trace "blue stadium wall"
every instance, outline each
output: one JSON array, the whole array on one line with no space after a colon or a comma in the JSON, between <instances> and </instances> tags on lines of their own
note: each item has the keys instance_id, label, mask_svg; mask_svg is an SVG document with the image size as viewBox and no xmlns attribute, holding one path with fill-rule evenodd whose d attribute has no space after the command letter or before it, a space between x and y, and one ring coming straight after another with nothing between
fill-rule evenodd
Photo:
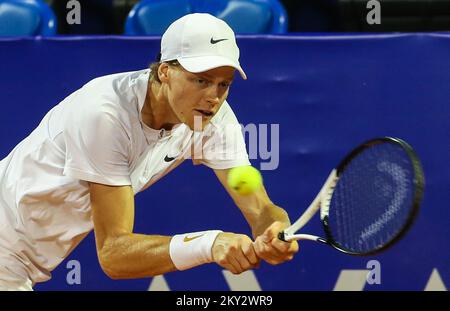
<instances>
[{"instance_id":1,"label":"blue stadium wall","mask_svg":"<svg viewBox=\"0 0 450 311\"><path fill-rule=\"evenodd\" d=\"M51 281L36 285L35 290L147 290L154 280L152 289L191 290L227 290L240 288L270 290L331 290L340 286L371 290L419 290L450 287L450 164L450 34L415 34L311 36L247 36L238 38L241 51L241 62L249 78L248 82L237 78L228 99L242 124L279 124L280 155L277 169L262 171L266 186L273 201L285 208L294 219L314 196L330 170L348 150L366 139L381 136L397 136L409 142L421 157L426 177L425 197L419 216L411 231L401 242L385 253L369 257L351 257L312 242L301 243L301 251L292 262L278 266L263 265L249 274L236 278L229 278L218 265L207 265L183 272L170 273L159 279L111 280L102 272L97 260L92 232L54 272ZM0 39L0 155L2 159L21 140L29 134L48 110L92 78L112 73L145 68L159 51L159 38L101 37L79 37L39 38ZM136 232L168 235L216 228L228 231L251 234L246 222L209 169L187 162L150 188L136 197ZM370 259L380 262L380 284L361 283L361 270L366 269ZM74 268L72 259L81 266L80 285L66 282ZM308 225L308 232L319 233L321 224L317 221ZM258 167L267 161L261 155L251 162Z\"/></svg>"}]
</instances>

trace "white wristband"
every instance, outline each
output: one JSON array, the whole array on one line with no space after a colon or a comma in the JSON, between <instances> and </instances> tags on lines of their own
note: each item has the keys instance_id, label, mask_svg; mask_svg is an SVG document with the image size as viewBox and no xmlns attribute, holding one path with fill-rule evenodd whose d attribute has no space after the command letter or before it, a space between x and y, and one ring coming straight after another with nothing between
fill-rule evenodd
<instances>
[{"instance_id":1,"label":"white wristband","mask_svg":"<svg viewBox=\"0 0 450 311\"><path fill-rule=\"evenodd\" d=\"M208 230L210 231L205 231L183 234L179 234L172 237L169 248L172 261L178 270L185 270L205 263L209 263L213 261L212 254L212 247L217 236L217 235L223 231L217 230Z\"/></svg>"}]
</instances>

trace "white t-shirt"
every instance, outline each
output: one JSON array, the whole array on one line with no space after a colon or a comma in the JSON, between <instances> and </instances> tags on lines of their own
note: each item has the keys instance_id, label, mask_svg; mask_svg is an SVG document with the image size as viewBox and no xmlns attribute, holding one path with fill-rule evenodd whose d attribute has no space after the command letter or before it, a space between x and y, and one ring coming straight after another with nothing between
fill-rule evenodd
<instances>
[{"instance_id":1,"label":"white t-shirt","mask_svg":"<svg viewBox=\"0 0 450 311\"><path fill-rule=\"evenodd\" d=\"M7 157L0 162L0 280L8 281L31 279L33 283L49 280L51 272L93 228L88 183L93 182L109 185L131 185L136 194L148 187L177 166L186 158L192 158L195 164L202 163L214 169L223 169L250 164L240 126L230 106L225 102L203 132L194 132L183 124L176 125L171 131L151 129L141 121L141 112L145 100L150 70L114 74L94 79L66 98L47 113L39 125L30 135L17 145Z\"/></svg>"}]
</instances>

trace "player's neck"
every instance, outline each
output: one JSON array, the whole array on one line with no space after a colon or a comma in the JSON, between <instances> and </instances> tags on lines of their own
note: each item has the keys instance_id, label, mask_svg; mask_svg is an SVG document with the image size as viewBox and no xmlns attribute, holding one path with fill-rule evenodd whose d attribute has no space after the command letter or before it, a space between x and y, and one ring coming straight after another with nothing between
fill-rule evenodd
<instances>
[{"instance_id":1,"label":"player's neck","mask_svg":"<svg viewBox=\"0 0 450 311\"><path fill-rule=\"evenodd\" d=\"M163 128L169 131L176 124L181 122L177 119L164 95L163 90L160 83L156 82L149 82L148 85L147 93L143 108L141 112L142 116L142 121L148 126L154 129L158 130Z\"/></svg>"}]
</instances>

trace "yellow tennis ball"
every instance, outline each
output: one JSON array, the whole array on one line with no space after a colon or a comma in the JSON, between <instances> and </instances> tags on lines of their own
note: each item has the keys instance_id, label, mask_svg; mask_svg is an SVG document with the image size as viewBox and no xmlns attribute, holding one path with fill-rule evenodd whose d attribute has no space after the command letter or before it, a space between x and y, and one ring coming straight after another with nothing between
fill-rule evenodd
<instances>
[{"instance_id":1,"label":"yellow tennis ball","mask_svg":"<svg viewBox=\"0 0 450 311\"><path fill-rule=\"evenodd\" d=\"M238 167L232 168L229 172L227 180L229 186L237 192L242 195L248 195L252 193L258 189L262 186L262 176L258 170L251 166L242 166Z\"/></svg>"}]
</instances>

